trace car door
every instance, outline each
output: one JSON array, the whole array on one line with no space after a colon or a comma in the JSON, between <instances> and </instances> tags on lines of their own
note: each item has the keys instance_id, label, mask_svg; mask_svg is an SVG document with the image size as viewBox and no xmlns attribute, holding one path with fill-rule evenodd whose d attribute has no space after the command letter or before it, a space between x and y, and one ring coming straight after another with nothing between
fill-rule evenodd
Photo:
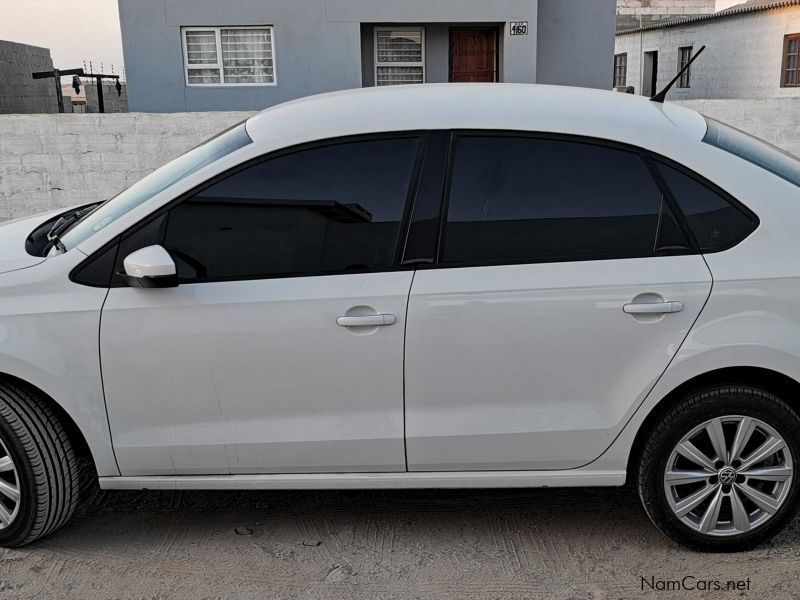
<instances>
[{"instance_id":1,"label":"car door","mask_svg":"<svg viewBox=\"0 0 800 600\"><path fill-rule=\"evenodd\" d=\"M437 264L417 271L409 300L406 346L406 419L408 468L412 471L516 470L565 469L585 465L600 455L619 433L632 406L642 401L674 356L710 294L711 276L702 256L695 253L671 204L651 176L653 164L637 151L591 140L515 134L465 132L455 137Z\"/></svg>"},{"instance_id":2,"label":"car door","mask_svg":"<svg viewBox=\"0 0 800 600\"><path fill-rule=\"evenodd\" d=\"M115 452L122 475L181 474L372 472L405 470L403 415L403 350L406 309L413 271L397 267L398 249L422 145L419 134L397 134L335 141L289 150L250 164L190 195L127 236L120 246L117 263L134 250L161 243L175 260L181 284L170 289L140 289L116 283L110 290L103 309L100 342L104 386Z\"/></svg>"}]
</instances>

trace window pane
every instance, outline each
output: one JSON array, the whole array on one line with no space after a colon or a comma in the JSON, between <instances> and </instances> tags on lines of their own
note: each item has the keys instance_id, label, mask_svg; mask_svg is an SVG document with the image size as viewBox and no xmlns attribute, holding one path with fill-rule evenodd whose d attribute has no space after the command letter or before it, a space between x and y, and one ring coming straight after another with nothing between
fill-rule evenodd
<instances>
[{"instance_id":1,"label":"window pane","mask_svg":"<svg viewBox=\"0 0 800 600\"><path fill-rule=\"evenodd\" d=\"M212 65L218 63L218 59L216 43L216 35L214 31L186 31L187 57L188 64L205 64Z\"/></svg>"},{"instance_id":2,"label":"window pane","mask_svg":"<svg viewBox=\"0 0 800 600\"><path fill-rule=\"evenodd\" d=\"M170 213L165 245L175 257L182 281L281 275L350 272L385 269L392 266L408 193L418 142L416 137L346 143L303 151L272 159L232 176L177 206Z\"/></svg>"},{"instance_id":3,"label":"window pane","mask_svg":"<svg viewBox=\"0 0 800 600\"><path fill-rule=\"evenodd\" d=\"M690 228L702 251L711 251L729 246L748 235L753 229L753 223L749 217L718 194L693 178L677 170L662 163L657 163L660 171L687 220Z\"/></svg>"},{"instance_id":4,"label":"window pane","mask_svg":"<svg viewBox=\"0 0 800 600\"><path fill-rule=\"evenodd\" d=\"M272 32L268 29L221 29L221 36L223 63L225 75L225 83L274 83L274 68L272 52Z\"/></svg>"},{"instance_id":5,"label":"window pane","mask_svg":"<svg viewBox=\"0 0 800 600\"><path fill-rule=\"evenodd\" d=\"M377 54L377 63L414 63L418 64L422 63L422 38L423 34L422 30L406 31L399 31L377 30L376 34Z\"/></svg>"},{"instance_id":6,"label":"window pane","mask_svg":"<svg viewBox=\"0 0 800 600\"><path fill-rule=\"evenodd\" d=\"M796 39L791 39L788 43L788 52L791 54L797 54L800 46L800 40Z\"/></svg>"},{"instance_id":7,"label":"window pane","mask_svg":"<svg viewBox=\"0 0 800 600\"><path fill-rule=\"evenodd\" d=\"M378 67L377 72L377 85L381 86L424 83L424 78L423 67Z\"/></svg>"},{"instance_id":8,"label":"window pane","mask_svg":"<svg viewBox=\"0 0 800 600\"><path fill-rule=\"evenodd\" d=\"M662 201L661 194L636 154L600 146L574 142L525 138L493 137L463 137L457 143L446 231L444 259L448 262L528 260L593 259L627 256L653 255Z\"/></svg>"},{"instance_id":9,"label":"window pane","mask_svg":"<svg viewBox=\"0 0 800 600\"><path fill-rule=\"evenodd\" d=\"M219 69L188 69L188 82L191 84L217 84L221 82Z\"/></svg>"}]
</instances>

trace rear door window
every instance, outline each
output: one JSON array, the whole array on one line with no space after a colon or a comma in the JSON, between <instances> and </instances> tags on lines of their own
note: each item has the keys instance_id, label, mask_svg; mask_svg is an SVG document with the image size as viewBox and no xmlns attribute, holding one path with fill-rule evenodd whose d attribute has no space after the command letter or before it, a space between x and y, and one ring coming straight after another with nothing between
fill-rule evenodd
<instances>
[{"instance_id":1,"label":"rear door window","mask_svg":"<svg viewBox=\"0 0 800 600\"><path fill-rule=\"evenodd\" d=\"M594 143L531 137L462 135L456 141L451 186L441 259L445 263L533 262L606 259L653 256L660 252L688 252L689 246L669 207L638 153Z\"/></svg>"}]
</instances>

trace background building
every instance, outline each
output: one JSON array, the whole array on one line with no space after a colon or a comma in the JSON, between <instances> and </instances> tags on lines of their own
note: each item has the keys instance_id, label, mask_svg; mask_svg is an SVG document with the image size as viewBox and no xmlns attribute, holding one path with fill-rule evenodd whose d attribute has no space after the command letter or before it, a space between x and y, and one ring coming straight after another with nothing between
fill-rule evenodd
<instances>
[{"instance_id":1,"label":"background building","mask_svg":"<svg viewBox=\"0 0 800 600\"><path fill-rule=\"evenodd\" d=\"M426 82L475 81L536 82L607 88L613 53L614 0L571 1L557 0L303 0L118 0L131 110L158 112L217 110L253 110L311 94L365 86Z\"/></svg>"},{"instance_id":2,"label":"background building","mask_svg":"<svg viewBox=\"0 0 800 600\"><path fill-rule=\"evenodd\" d=\"M751 0L718 12L676 21L667 21L617 32L613 86L618 89L632 88L635 94L651 95L668 83L691 55L705 45L705 53L692 65L690 73L679 82L669 95L671 100L706 99L756 99L800 96L800 0L785 0L775 1Z\"/></svg>"},{"instance_id":3,"label":"background building","mask_svg":"<svg viewBox=\"0 0 800 600\"><path fill-rule=\"evenodd\" d=\"M713 14L719 7L719 0L617 0L617 30L631 29L673 20L706 14Z\"/></svg>"},{"instance_id":4,"label":"background building","mask_svg":"<svg viewBox=\"0 0 800 600\"><path fill-rule=\"evenodd\" d=\"M52 71L54 67L49 49L23 44L0 40L0 85L2 89L0 96L0 113L59 113L59 108L54 79L34 80L31 75L33 72Z\"/></svg>"}]
</instances>

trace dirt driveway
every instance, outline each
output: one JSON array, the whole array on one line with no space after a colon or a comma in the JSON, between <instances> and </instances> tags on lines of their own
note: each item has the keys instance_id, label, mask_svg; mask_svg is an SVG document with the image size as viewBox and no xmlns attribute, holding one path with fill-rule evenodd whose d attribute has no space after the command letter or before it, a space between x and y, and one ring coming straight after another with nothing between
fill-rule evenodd
<instances>
[{"instance_id":1,"label":"dirt driveway","mask_svg":"<svg viewBox=\"0 0 800 600\"><path fill-rule=\"evenodd\" d=\"M313 598L332 600L341 598L572 599L632 598L756 598L775 600L800 596L800 520L767 547L740 555L708 555L683 551L655 531L629 489L559 490L284 492L97 492L67 527L50 537L24 549L0 551L0 598L152 599ZM700 580L750 579L750 591L654 591L642 586L642 577L655 584L686 577L690 587Z\"/></svg>"}]
</instances>

